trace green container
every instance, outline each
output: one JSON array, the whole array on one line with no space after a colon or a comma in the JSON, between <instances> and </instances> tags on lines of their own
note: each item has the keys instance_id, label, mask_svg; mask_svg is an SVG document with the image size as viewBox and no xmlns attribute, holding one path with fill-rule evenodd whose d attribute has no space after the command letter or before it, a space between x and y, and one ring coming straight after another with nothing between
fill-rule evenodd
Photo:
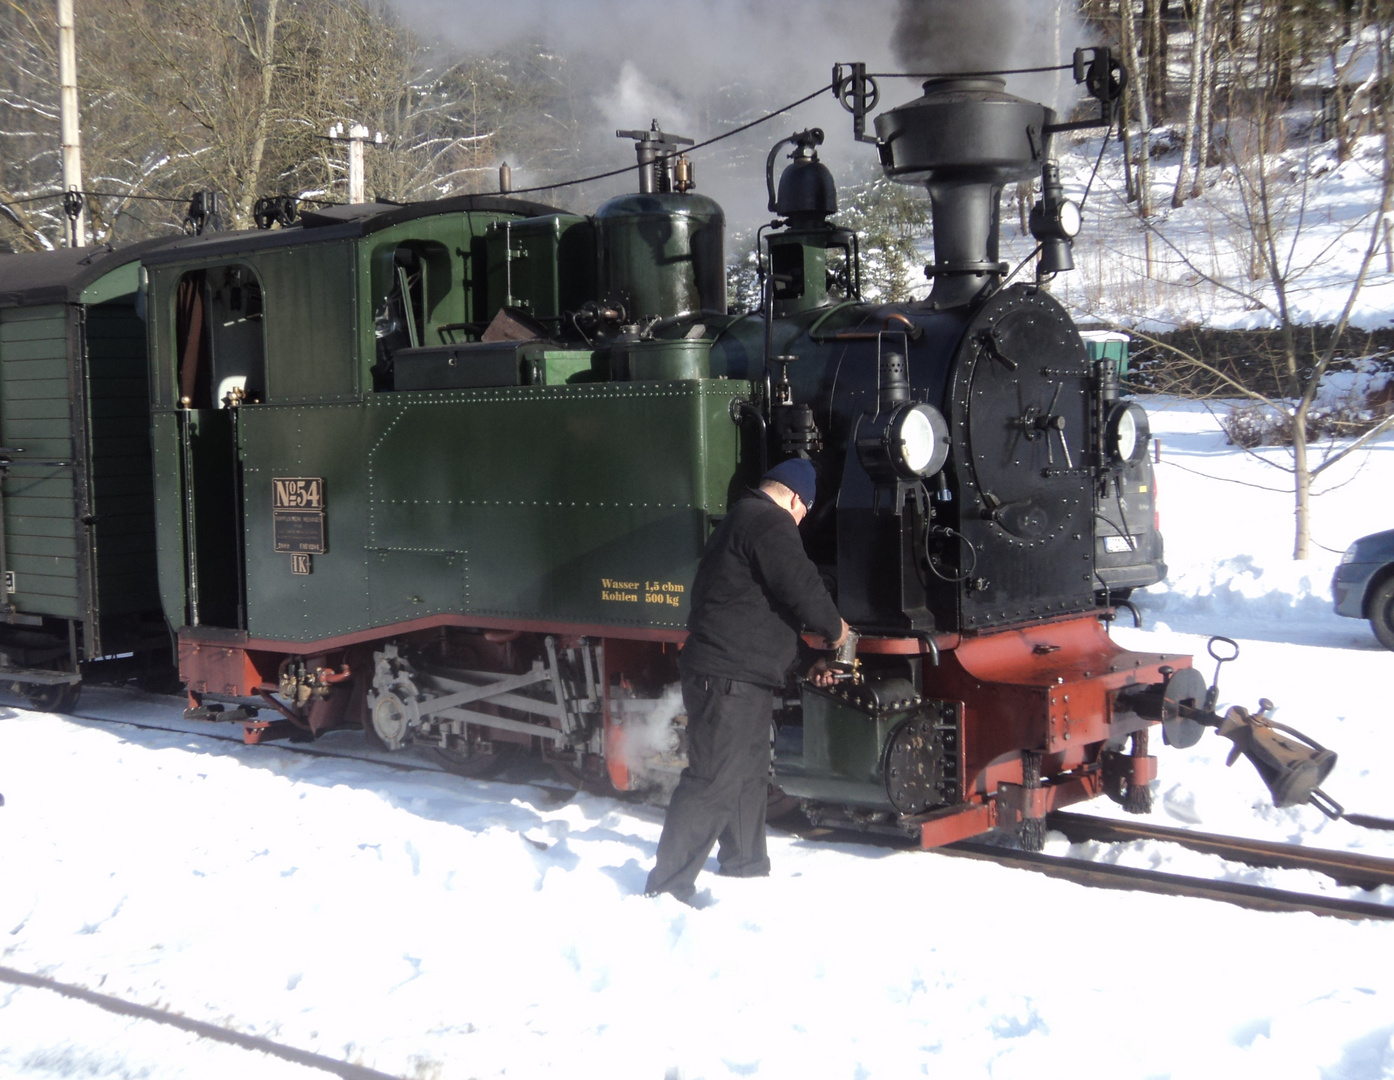
<instances>
[{"instance_id":1,"label":"green container","mask_svg":"<svg viewBox=\"0 0 1394 1080\"><path fill-rule=\"evenodd\" d=\"M1120 378L1126 375L1128 370L1129 347L1130 339L1126 334L1110 331L1082 331L1081 336L1087 348L1090 361L1094 362L1105 359L1114 361Z\"/></svg>"},{"instance_id":2,"label":"green container","mask_svg":"<svg viewBox=\"0 0 1394 1080\"><path fill-rule=\"evenodd\" d=\"M848 703L805 688L802 693L803 737L801 754L792 754L782 748L776 754L774 766L777 783L790 795L879 809L891 809L881 765L883 748L892 729L905 718L901 715L874 717Z\"/></svg>"},{"instance_id":3,"label":"green container","mask_svg":"<svg viewBox=\"0 0 1394 1080\"><path fill-rule=\"evenodd\" d=\"M651 340L615 345L615 370L623 373L622 377L637 381L696 380L710 377L710 341L681 339L677 340Z\"/></svg>"},{"instance_id":4,"label":"green container","mask_svg":"<svg viewBox=\"0 0 1394 1080\"><path fill-rule=\"evenodd\" d=\"M571 384L598 381L600 377L595 370L596 354L589 350L569 349L565 350L545 349L536 354L525 352L532 362L530 383L534 385L548 385Z\"/></svg>"},{"instance_id":5,"label":"green container","mask_svg":"<svg viewBox=\"0 0 1394 1080\"><path fill-rule=\"evenodd\" d=\"M596 214L597 242L601 253L600 270L601 295L609 302L621 304L631 322L706 311L726 313L726 272L724 254L724 213L718 204L704 196L687 194L631 194L608 201Z\"/></svg>"}]
</instances>

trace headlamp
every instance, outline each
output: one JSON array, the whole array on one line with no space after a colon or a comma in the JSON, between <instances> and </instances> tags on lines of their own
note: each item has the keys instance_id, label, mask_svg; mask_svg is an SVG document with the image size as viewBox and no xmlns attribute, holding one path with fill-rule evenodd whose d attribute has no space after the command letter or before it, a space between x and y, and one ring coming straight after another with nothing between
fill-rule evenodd
<instances>
[{"instance_id":1,"label":"headlamp","mask_svg":"<svg viewBox=\"0 0 1394 1080\"><path fill-rule=\"evenodd\" d=\"M1118 402L1110 409L1105 425L1105 452L1110 463L1116 466L1137 464L1145 458L1150 437L1150 424L1145 410L1135 402Z\"/></svg>"}]
</instances>

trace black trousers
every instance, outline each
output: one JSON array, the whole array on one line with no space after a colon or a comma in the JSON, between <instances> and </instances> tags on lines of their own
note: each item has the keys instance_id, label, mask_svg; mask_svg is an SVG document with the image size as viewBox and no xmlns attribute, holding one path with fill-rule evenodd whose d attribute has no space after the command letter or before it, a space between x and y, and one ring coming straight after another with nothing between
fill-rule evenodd
<instances>
[{"instance_id":1,"label":"black trousers","mask_svg":"<svg viewBox=\"0 0 1394 1080\"><path fill-rule=\"evenodd\" d=\"M681 688L687 713L688 763L669 803L654 868L648 878L646 893L667 892L685 900L695 892L695 881L714 844L719 842L720 873L735 876L767 876L770 866L766 851L765 822L770 755L769 732L773 707L773 689L753 684L703 675L684 675Z\"/></svg>"}]
</instances>

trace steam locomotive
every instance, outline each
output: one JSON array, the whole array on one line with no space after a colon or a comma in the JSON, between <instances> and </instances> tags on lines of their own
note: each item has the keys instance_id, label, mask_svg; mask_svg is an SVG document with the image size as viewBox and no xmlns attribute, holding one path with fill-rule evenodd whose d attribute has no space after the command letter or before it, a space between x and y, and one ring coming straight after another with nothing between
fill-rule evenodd
<instances>
[{"instance_id":1,"label":"steam locomotive","mask_svg":"<svg viewBox=\"0 0 1394 1080\"><path fill-rule=\"evenodd\" d=\"M1037 845L1048 810L1103 793L1142 812L1156 771L1147 733L1160 720L1170 742L1187 745L1216 717L1188 657L1128 652L1110 641L1095 596L1108 581L1096 555L1096 509L1147 454L1146 412L1121 396L1112 363L1091 361L1074 322L1040 282L1067 268L1079 218L1048 155L1058 118L989 77L932 79L919 99L879 115L867 136L868 80L856 67L834 79L888 176L927 187L934 213L933 289L924 303L863 303L857 236L833 223L837 196L814 129L796 133L771 150L765 181L778 224L761 238L764 310L739 316L727 313L723 211L694 190L683 141L658 128L618 133L636 144L638 189L583 217L500 193L405 206L351 205L307 211L288 227L172 240L112 261L106 289L78 291L72 423L111 414L90 312L99 302L144 319L148 344L148 445L121 448L154 481L148 519L122 555L173 629L191 716L243 722L247 740L360 726L385 747L432 746L458 771L480 775L527 751L577 778L627 790L673 782L684 761L674 688L693 575L707 537L735 498L777 460L800 454L816 463L820 488L804 543L861 641L853 675L832 689L790 683L777 716L775 784L816 816L909 829L928 847L1002 827ZM7 450L6 503L25 468L72 475L73 573L97 581L112 549L112 517L91 499L112 471L113 448L75 426L47 465ZM80 588L76 607L35 611L32 574L15 573L8 611L40 636L66 624L70 664L102 654L111 616ZM1041 251L1037 283L1006 285L997 243L1001 187L1039 174L1043 192L1031 221ZM11 425L11 382L1 382L3 424ZM32 665L9 677L36 689ZM773 164L791 146L776 190Z\"/></svg>"}]
</instances>

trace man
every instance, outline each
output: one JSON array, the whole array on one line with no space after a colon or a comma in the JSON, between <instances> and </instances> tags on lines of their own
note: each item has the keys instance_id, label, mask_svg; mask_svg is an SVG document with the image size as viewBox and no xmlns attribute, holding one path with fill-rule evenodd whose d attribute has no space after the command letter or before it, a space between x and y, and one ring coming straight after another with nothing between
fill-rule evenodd
<instances>
[{"instance_id":1,"label":"man","mask_svg":"<svg viewBox=\"0 0 1394 1080\"><path fill-rule=\"evenodd\" d=\"M850 631L804 551L797 527L815 502L816 473L808 460L790 459L768 470L758 489L736 503L707 543L693 586L687 639L679 660L687 718L688 764L670 801L647 894L669 893L686 902L692 900L697 876L717 841L720 874L745 877L769 875L765 826L773 698L797 658L802 628L817 632L836 647ZM819 686L832 683L834 675L820 659L807 673Z\"/></svg>"}]
</instances>

